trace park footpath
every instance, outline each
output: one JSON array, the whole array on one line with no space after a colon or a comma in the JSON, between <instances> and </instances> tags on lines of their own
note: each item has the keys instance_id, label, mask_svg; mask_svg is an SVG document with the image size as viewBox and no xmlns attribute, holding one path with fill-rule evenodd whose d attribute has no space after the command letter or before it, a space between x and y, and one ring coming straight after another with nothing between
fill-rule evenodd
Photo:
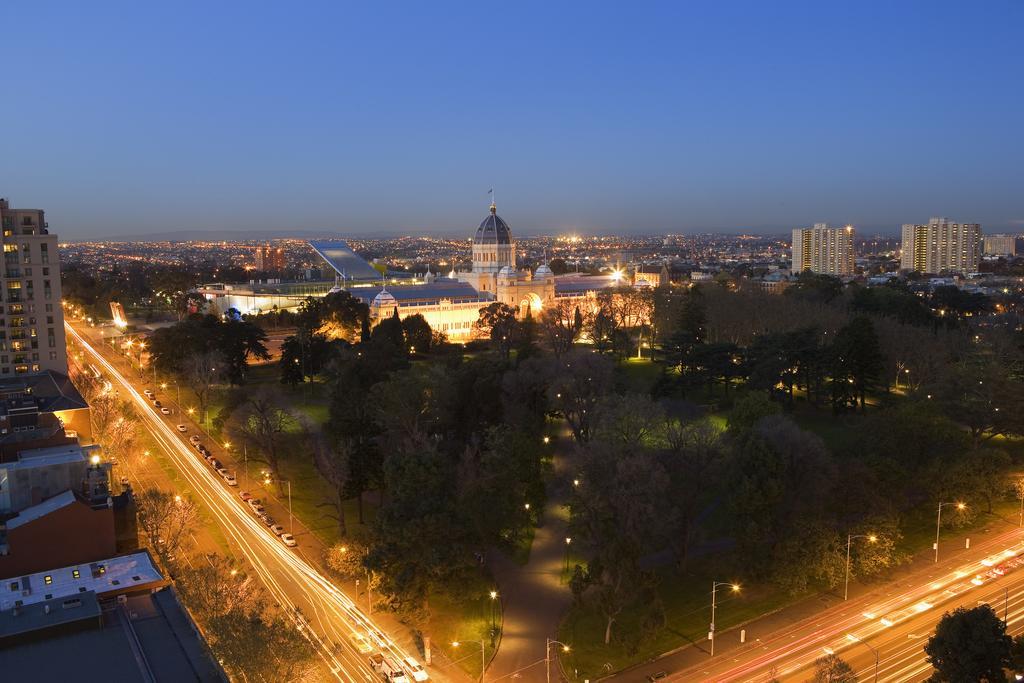
<instances>
[{"instance_id":1,"label":"park footpath","mask_svg":"<svg viewBox=\"0 0 1024 683\"><path fill-rule=\"evenodd\" d=\"M553 459L553 472L547 483L547 502L540 516L527 563L521 566L502 552L491 553L489 564L500 590L503 613L503 626L500 646L487 669L487 682L543 683L563 680L557 659L558 645L551 642L549 662L545 656L549 640L555 638L562 618L571 603L571 593L563 578L566 556L566 532L568 524L568 503L571 492L568 457L557 452ZM556 442L563 445L571 443L566 427Z\"/></svg>"},{"instance_id":2,"label":"park footpath","mask_svg":"<svg viewBox=\"0 0 1024 683\"><path fill-rule=\"evenodd\" d=\"M630 682L644 681L654 674L666 672L671 680L683 681L705 676L712 666L718 666L755 653L765 647L762 641L794 631L805 632L827 616L860 614L869 605L947 574L966 561L977 560L992 552L994 548L983 548L987 540L1020 528L1018 519L992 516L983 528L955 534L947 532L941 542L942 560L935 564L933 548L922 550L884 582L865 584L850 582L848 601L843 600L840 586L836 589L812 595L780 609L718 633L716 639L714 661L710 657L707 639L688 644L641 664L629 668L598 680ZM740 642L741 630L745 636L745 643Z\"/></svg>"}]
</instances>

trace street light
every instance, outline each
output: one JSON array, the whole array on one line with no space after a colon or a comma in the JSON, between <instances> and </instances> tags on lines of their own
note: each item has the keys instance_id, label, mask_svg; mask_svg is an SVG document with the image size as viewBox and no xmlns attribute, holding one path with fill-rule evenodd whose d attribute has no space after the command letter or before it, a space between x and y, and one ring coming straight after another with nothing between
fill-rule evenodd
<instances>
[{"instance_id":1,"label":"street light","mask_svg":"<svg viewBox=\"0 0 1024 683\"><path fill-rule=\"evenodd\" d=\"M277 483L287 483L289 518L289 532L294 534L294 529L292 509L292 501L291 480L277 479ZM271 478L270 473L266 471L263 483L268 486L275 480Z\"/></svg>"},{"instance_id":2,"label":"street light","mask_svg":"<svg viewBox=\"0 0 1024 683\"><path fill-rule=\"evenodd\" d=\"M568 571L569 567L569 548L572 542L572 538L567 536L565 539L565 571Z\"/></svg>"},{"instance_id":3,"label":"street light","mask_svg":"<svg viewBox=\"0 0 1024 683\"><path fill-rule=\"evenodd\" d=\"M734 593L740 591L740 585L730 582L713 582L712 599L711 620L709 633L710 649L710 656L714 657L715 612L716 608L717 588L721 586L729 586Z\"/></svg>"},{"instance_id":4,"label":"street light","mask_svg":"<svg viewBox=\"0 0 1024 683\"><path fill-rule=\"evenodd\" d=\"M472 641L464 641L481 645L480 646L481 652L481 668L480 683L484 683L484 677L486 665L485 658L485 645L483 641L470 640ZM457 648L461 645L461 641L453 641L451 646Z\"/></svg>"},{"instance_id":5,"label":"street light","mask_svg":"<svg viewBox=\"0 0 1024 683\"><path fill-rule=\"evenodd\" d=\"M943 506L955 505L957 510L962 510L966 508L966 505L962 502L940 502L938 506L936 537L934 545L935 559L935 563L938 563L939 538L941 523L941 514Z\"/></svg>"},{"instance_id":6,"label":"street light","mask_svg":"<svg viewBox=\"0 0 1024 683\"><path fill-rule=\"evenodd\" d=\"M871 650L875 657L874 681L877 683L878 677L879 654L877 649L853 634L846 634L846 638L852 642L861 643Z\"/></svg>"},{"instance_id":7,"label":"street light","mask_svg":"<svg viewBox=\"0 0 1024 683\"><path fill-rule=\"evenodd\" d=\"M869 542L873 543L877 541L877 536L873 535L848 535L846 559L845 585L844 588L844 601L848 599L848 590L850 567L850 553L852 540L864 538L868 539Z\"/></svg>"},{"instance_id":8,"label":"street light","mask_svg":"<svg viewBox=\"0 0 1024 683\"><path fill-rule=\"evenodd\" d=\"M494 635L496 628L496 623L495 608L496 600L498 596L498 592L495 590L491 590L489 593L490 600L491 624L491 637L493 642Z\"/></svg>"},{"instance_id":9,"label":"street light","mask_svg":"<svg viewBox=\"0 0 1024 683\"><path fill-rule=\"evenodd\" d=\"M548 638L546 639L545 658L546 675L547 683L550 683L550 649L552 645L556 644L561 646L563 652L568 653L570 650L570 646L561 642L560 641Z\"/></svg>"}]
</instances>

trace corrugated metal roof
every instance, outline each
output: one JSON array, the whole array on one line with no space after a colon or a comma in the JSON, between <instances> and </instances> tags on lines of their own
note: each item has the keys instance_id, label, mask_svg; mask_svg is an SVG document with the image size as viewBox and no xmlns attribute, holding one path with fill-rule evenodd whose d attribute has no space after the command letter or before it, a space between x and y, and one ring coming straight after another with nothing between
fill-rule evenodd
<instances>
[{"instance_id":1,"label":"corrugated metal roof","mask_svg":"<svg viewBox=\"0 0 1024 683\"><path fill-rule=\"evenodd\" d=\"M344 240L320 240L308 242L315 252L320 256L340 275L349 280L375 280L381 277L380 273L366 261L355 253Z\"/></svg>"},{"instance_id":2,"label":"corrugated metal roof","mask_svg":"<svg viewBox=\"0 0 1024 683\"><path fill-rule=\"evenodd\" d=\"M387 286L387 291L400 303L425 300L456 299L477 299L482 301L486 300L469 283L449 280L420 285L409 285ZM371 305L374 299L383 289L375 287L373 288L355 288L348 290L351 295L360 299Z\"/></svg>"}]
</instances>

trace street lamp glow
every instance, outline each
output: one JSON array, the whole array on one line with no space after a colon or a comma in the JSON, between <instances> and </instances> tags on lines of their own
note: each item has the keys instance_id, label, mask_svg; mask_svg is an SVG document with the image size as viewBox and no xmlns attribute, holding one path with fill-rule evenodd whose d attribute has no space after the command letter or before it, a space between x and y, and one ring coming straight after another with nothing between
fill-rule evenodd
<instances>
[{"instance_id":1,"label":"street lamp glow","mask_svg":"<svg viewBox=\"0 0 1024 683\"><path fill-rule=\"evenodd\" d=\"M490 591L489 595L492 600L496 599L498 594L497 591L491 590L493 591Z\"/></svg>"},{"instance_id":2,"label":"street lamp glow","mask_svg":"<svg viewBox=\"0 0 1024 683\"><path fill-rule=\"evenodd\" d=\"M546 436L544 437L543 438L543 443L545 444L549 444L550 442L550 437Z\"/></svg>"},{"instance_id":3,"label":"street lamp glow","mask_svg":"<svg viewBox=\"0 0 1024 683\"><path fill-rule=\"evenodd\" d=\"M98 455L92 455L91 458L91 463L94 465L98 465L100 461L100 456Z\"/></svg>"},{"instance_id":4,"label":"street lamp glow","mask_svg":"<svg viewBox=\"0 0 1024 683\"><path fill-rule=\"evenodd\" d=\"M566 545L567 545L571 544L572 540L572 538L570 537L566 537L565 540Z\"/></svg>"}]
</instances>

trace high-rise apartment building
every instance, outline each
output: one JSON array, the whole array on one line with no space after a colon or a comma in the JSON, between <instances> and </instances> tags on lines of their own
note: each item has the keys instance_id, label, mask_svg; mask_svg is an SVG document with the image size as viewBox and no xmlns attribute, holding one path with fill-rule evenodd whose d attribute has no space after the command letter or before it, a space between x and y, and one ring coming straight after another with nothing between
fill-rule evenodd
<instances>
[{"instance_id":1,"label":"high-rise apartment building","mask_svg":"<svg viewBox=\"0 0 1024 683\"><path fill-rule=\"evenodd\" d=\"M810 228L796 229L792 230L792 270L794 274L809 270L815 273L843 276L853 275L855 270L854 241L854 227L831 228L827 223L819 223Z\"/></svg>"},{"instance_id":2,"label":"high-rise apartment building","mask_svg":"<svg viewBox=\"0 0 1024 683\"><path fill-rule=\"evenodd\" d=\"M57 236L48 233L43 211L38 209L12 209L6 199L0 199L0 222L4 260L3 285L0 294L0 376L52 370L64 374L68 373L61 301L61 284Z\"/></svg>"},{"instance_id":3,"label":"high-rise apartment building","mask_svg":"<svg viewBox=\"0 0 1024 683\"><path fill-rule=\"evenodd\" d=\"M285 250L280 247L274 247L269 244L257 246L256 251L255 267L257 271L266 272L274 272L283 271L287 265Z\"/></svg>"},{"instance_id":4,"label":"high-rise apartment building","mask_svg":"<svg viewBox=\"0 0 1024 683\"><path fill-rule=\"evenodd\" d=\"M902 225L901 264L902 269L936 274L944 271L973 272L977 270L982 250L982 236L980 224L953 223L946 218L931 218L927 224L906 224Z\"/></svg>"},{"instance_id":5,"label":"high-rise apartment building","mask_svg":"<svg viewBox=\"0 0 1024 683\"><path fill-rule=\"evenodd\" d=\"M983 239L984 243L984 253L988 255L1015 256L1016 252L1016 235L1004 234L995 234L991 235L985 235Z\"/></svg>"}]
</instances>

